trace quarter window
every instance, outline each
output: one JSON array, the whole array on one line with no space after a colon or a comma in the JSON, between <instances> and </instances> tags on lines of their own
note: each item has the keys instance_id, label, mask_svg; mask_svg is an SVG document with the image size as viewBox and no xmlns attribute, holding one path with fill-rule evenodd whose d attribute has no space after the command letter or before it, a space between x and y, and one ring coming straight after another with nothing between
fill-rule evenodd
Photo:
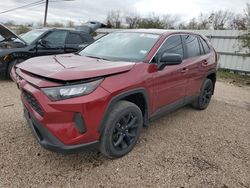
<instances>
[{"instance_id":1,"label":"quarter window","mask_svg":"<svg viewBox=\"0 0 250 188\"><path fill-rule=\"evenodd\" d=\"M186 42L187 52L187 58L193 57L200 56L200 49L198 40L196 36L192 35L185 35L183 36L184 40L185 44Z\"/></svg>"},{"instance_id":2,"label":"quarter window","mask_svg":"<svg viewBox=\"0 0 250 188\"><path fill-rule=\"evenodd\" d=\"M92 42L94 39L88 34L84 34L80 35L82 36L84 42Z\"/></svg>"},{"instance_id":3,"label":"quarter window","mask_svg":"<svg viewBox=\"0 0 250 188\"><path fill-rule=\"evenodd\" d=\"M200 37L200 40L204 50L205 54L208 54L210 51L210 49L208 45L203 38Z\"/></svg>"}]
</instances>

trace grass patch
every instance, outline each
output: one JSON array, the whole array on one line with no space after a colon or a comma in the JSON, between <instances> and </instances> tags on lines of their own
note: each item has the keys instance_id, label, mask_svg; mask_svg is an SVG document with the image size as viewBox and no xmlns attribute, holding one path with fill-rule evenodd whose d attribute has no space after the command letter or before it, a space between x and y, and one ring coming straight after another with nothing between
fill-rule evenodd
<instances>
[{"instance_id":1,"label":"grass patch","mask_svg":"<svg viewBox=\"0 0 250 188\"><path fill-rule=\"evenodd\" d=\"M217 78L220 80L224 80L230 83L231 83L238 85L245 85L250 86L250 75L234 72L232 71L219 69L217 72Z\"/></svg>"}]
</instances>

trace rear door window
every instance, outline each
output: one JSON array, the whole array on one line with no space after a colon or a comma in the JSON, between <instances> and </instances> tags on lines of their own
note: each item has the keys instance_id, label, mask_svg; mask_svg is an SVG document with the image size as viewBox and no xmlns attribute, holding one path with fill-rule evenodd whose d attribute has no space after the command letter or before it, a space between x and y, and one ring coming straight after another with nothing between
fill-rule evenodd
<instances>
[{"instance_id":1,"label":"rear door window","mask_svg":"<svg viewBox=\"0 0 250 188\"><path fill-rule=\"evenodd\" d=\"M199 41L198 43L198 38L194 35L183 35L183 39L185 44L186 44L186 54L187 58L189 58L199 56L201 55L200 50Z\"/></svg>"},{"instance_id":2,"label":"rear door window","mask_svg":"<svg viewBox=\"0 0 250 188\"><path fill-rule=\"evenodd\" d=\"M80 44L84 43L82 38L80 34L76 33L72 33L70 32L67 39L66 44Z\"/></svg>"},{"instance_id":3,"label":"rear door window","mask_svg":"<svg viewBox=\"0 0 250 188\"><path fill-rule=\"evenodd\" d=\"M63 45L65 43L66 37L68 32L66 31L54 31L50 33L44 38L44 39L50 43L50 44L55 45Z\"/></svg>"}]
</instances>

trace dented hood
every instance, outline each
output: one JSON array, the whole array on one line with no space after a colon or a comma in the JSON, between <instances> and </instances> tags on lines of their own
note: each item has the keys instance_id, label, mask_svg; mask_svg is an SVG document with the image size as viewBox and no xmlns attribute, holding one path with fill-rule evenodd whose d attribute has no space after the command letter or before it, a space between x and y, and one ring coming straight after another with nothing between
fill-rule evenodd
<instances>
[{"instance_id":1,"label":"dented hood","mask_svg":"<svg viewBox=\"0 0 250 188\"><path fill-rule=\"evenodd\" d=\"M0 41L4 40L3 39L7 41L11 41L10 40L18 38L18 39L22 41L26 44L26 42L20 37L13 32L5 26L1 24L0 25Z\"/></svg>"},{"instance_id":2,"label":"dented hood","mask_svg":"<svg viewBox=\"0 0 250 188\"><path fill-rule=\"evenodd\" d=\"M17 65L17 68L36 75L43 77L57 80L68 81L72 81L76 80L87 79L97 77L114 74L129 71L133 67L135 63L131 62L119 62L109 61L91 58L86 57L72 54L65 54L67 55L47 56L32 58L22 63Z\"/></svg>"}]
</instances>

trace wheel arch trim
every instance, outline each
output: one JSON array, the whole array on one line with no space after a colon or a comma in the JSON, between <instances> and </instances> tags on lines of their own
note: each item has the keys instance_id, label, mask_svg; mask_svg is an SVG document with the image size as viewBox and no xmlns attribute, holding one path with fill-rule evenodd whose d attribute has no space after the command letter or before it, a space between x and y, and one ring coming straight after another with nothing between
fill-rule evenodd
<instances>
[{"instance_id":1,"label":"wheel arch trim","mask_svg":"<svg viewBox=\"0 0 250 188\"><path fill-rule=\"evenodd\" d=\"M135 88L137 89L133 89L123 92L122 92L113 97L112 98L109 102L106 109L104 113L104 115L100 124L98 128L98 132L101 133L102 133L103 129L104 129L105 123L107 119L108 115L110 112L113 106L119 101L129 96L136 94L142 94L142 95L144 99L146 104L145 107L145 114L143 114L144 120L144 124L148 124L148 119L149 115L148 114L150 106L149 105L149 98L145 88Z\"/></svg>"},{"instance_id":2,"label":"wheel arch trim","mask_svg":"<svg viewBox=\"0 0 250 188\"><path fill-rule=\"evenodd\" d=\"M214 81L212 80L214 88L213 86L213 94L214 92L216 80L217 79L216 76L216 71L215 70L211 70L207 72L208 73L204 75L206 76L204 76L202 84L203 84L206 79L207 79L209 75L215 74L215 80Z\"/></svg>"}]
</instances>

